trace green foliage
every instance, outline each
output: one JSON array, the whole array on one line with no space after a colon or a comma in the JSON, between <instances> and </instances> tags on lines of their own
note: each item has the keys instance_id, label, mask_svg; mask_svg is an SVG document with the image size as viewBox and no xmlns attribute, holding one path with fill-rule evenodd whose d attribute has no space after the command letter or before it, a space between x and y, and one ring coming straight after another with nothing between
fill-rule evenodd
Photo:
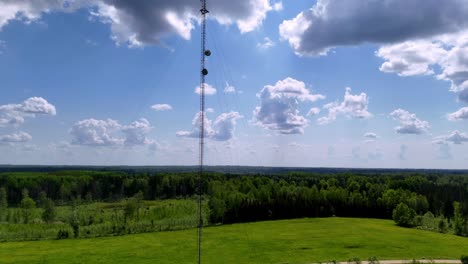
<instances>
[{"instance_id":1,"label":"green foliage","mask_svg":"<svg viewBox=\"0 0 468 264\"><path fill-rule=\"evenodd\" d=\"M143 197L143 193L142 192L138 192L135 196L131 198L126 200L124 208L124 220L126 223L128 219L131 219L136 217L138 221L139 213L138 215L139 211L142 206Z\"/></svg>"},{"instance_id":2,"label":"green foliage","mask_svg":"<svg viewBox=\"0 0 468 264\"><path fill-rule=\"evenodd\" d=\"M374 257L370 257L368 260L368 263L371 264L379 264L379 261L377 257L373 256Z\"/></svg>"},{"instance_id":3,"label":"green foliage","mask_svg":"<svg viewBox=\"0 0 468 264\"><path fill-rule=\"evenodd\" d=\"M348 264L361 264L361 262L360 258L356 257L352 258L348 260Z\"/></svg>"},{"instance_id":4,"label":"green foliage","mask_svg":"<svg viewBox=\"0 0 468 264\"><path fill-rule=\"evenodd\" d=\"M125 209L127 201L112 203L97 203L68 206L52 206L52 215L46 216L47 208L34 208L30 210L31 214L29 224L24 222L21 208L8 208L9 222L0 225L0 241L13 241L44 239L53 239L71 237L86 238L135 233L185 229L197 227L197 203L195 199L185 200L142 201L134 218L125 220ZM208 222L210 211L206 201L203 201L203 213L204 223ZM26 232L20 228L22 226L31 231Z\"/></svg>"},{"instance_id":5,"label":"green foliage","mask_svg":"<svg viewBox=\"0 0 468 264\"><path fill-rule=\"evenodd\" d=\"M72 209L71 213L69 217L68 222L72 228L73 230L74 237L77 238L79 237L80 225L79 213L78 211L79 209L75 206L73 206Z\"/></svg>"},{"instance_id":6,"label":"green foliage","mask_svg":"<svg viewBox=\"0 0 468 264\"><path fill-rule=\"evenodd\" d=\"M223 217L226 211L226 206L225 201L216 197L212 197L209 201L209 203L208 204L211 212L210 217L210 222L213 223L223 223Z\"/></svg>"},{"instance_id":7,"label":"green foliage","mask_svg":"<svg viewBox=\"0 0 468 264\"><path fill-rule=\"evenodd\" d=\"M8 209L7 193L5 188L3 187L1 187L0 190L0 222L1 222L6 218Z\"/></svg>"},{"instance_id":8,"label":"green foliage","mask_svg":"<svg viewBox=\"0 0 468 264\"><path fill-rule=\"evenodd\" d=\"M462 255L460 258L462 264L468 264L468 255Z\"/></svg>"},{"instance_id":9,"label":"green foliage","mask_svg":"<svg viewBox=\"0 0 468 264\"><path fill-rule=\"evenodd\" d=\"M41 191L39 194L37 202L38 207L44 208L45 204L46 206L47 200L47 195L45 191Z\"/></svg>"},{"instance_id":10,"label":"green foliage","mask_svg":"<svg viewBox=\"0 0 468 264\"><path fill-rule=\"evenodd\" d=\"M55 204L54 203L51 199L47 199L47 198L42 202L43 206L42 220L45 222L50 223L54 221L56 216Z\"/></svg>"},{"instance_id":11,"label":"green foliage","mask_svg":"<svg viewBox=\"0 0 468 264\"><path fill-rule=\"evenodd\" d=\"M458 202L454 202L453 206L454 210L454 220L453 218L454 230L455 234L461 236L468 236L468 219L463 215L462 208L461 204Z\"/></svg>"},{"instance_id":12,"label":"green foliage","mask_svg":"<svg viewBox=\"0 0 468 264\"><path fill-rule=\"evenodd\" d=\"M440 219L454 219L453 201L462 197L468 197L468 177L462 174L451 174L443 172L363 171L358 170L313 172L299 169L293 172L278 169L272 170L268 175L256 174L242 174L238 168L229 168L236 174L206 173L202 182L208 207L204 211L211 223L230 223L310 217L325 217L334 216L380 218L392 219L394 209L401 203L405 204L417 214L422 215L430 210L435 213L437 217L418 216L413 218L411 224L423 229L438 231ZM10 206L21 208L22 190L29 190L29 196L37 202L39 207L44 208L45 198L49 197L57 205L55 221L74 225L79 237L91 237L99 235L144 232L151 230L178 228L185 225L190 226L193 220L184 220L180 223L158 225L152 216L157 215L144 199L149 200L174 199L191 199L196 193L197 174L192 172L171 173L147 168L123 168L64 171L50 171L42 167L40 172L0 172L0 185L8 189L7 201ZM43 220L43 209L32 210L31 216L24 216L22 212L8 209L3 219L9 223L25 223L25 218L31 223L48 222ZM466 202L460 205L459 214L461 222L456 226L466 234L468 207ZM104 202L112 208L95 208L94 202ZM76 207L76 219L72 221L70 205ZM452 225L447 225L447 232L453 232ZM168 215L169 222L179 218Z\"/></svg>"},{"instance_id":13,"label":"green foliage","mask_svg":"<svg viewBox=\"0 0 468 264\"><path fill-rule=\"evenodd\" d=\"M397 205L397 206L393 211L393 219L397 225L405 227L410 227L414 225L413 222L414 216L415 218L416 213L413 209L408 207L405 203L401 203Z\"/></svg>"},{"instance_id":14,"label":"green foliage","mask_svg":"<svg viewBox=\"0 0 468 264\"><path fill-rule=\"evenodd\" d=\"M35 207L36 209L36 204L34 200L29 197L29 194L27 190L25 189L23 192L23 198L21 201L20 206L22 210L22 216L24 223L28 224L30 220L33 213L32 211Z\"/></svg>"},{"instance_id":15,"label":"green foliage","mask_svg":"<svg viewBox=\"0 0 468 264\"><path fill-rule=\"evenodd\" d=\"M70 237L69 231L67 230L60 229L57 233L57 237L55 238L60 239L66 239Z\"/></svg>"},{"instance_id":16,"label":"green foliage","mask_svg":"<svg viewBox=\"0 0 468 264\"><path fill-rule=\"evenodd\" d=\"M448 225L445 219L441 218L438 223L438 231L441 233L443 233L447 232Z\"/></svg>"}]
</instances>

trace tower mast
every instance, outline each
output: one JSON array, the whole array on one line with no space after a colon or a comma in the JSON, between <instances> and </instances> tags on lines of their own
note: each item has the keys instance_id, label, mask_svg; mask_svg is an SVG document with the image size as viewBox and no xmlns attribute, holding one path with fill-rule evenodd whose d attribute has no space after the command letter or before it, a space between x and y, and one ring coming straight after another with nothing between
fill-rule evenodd
<instances>
[{"instance_id":1,"label":"tower mast","mask_svg":"<svg viewBox=\"0 0 468 264\"><path fill-rule=\"evenodd\" d=\"M205 62L206 56L210 56L211 52L206 49L206 16L209 11L206 8L206 0L201 0L201 7L200 11L202 16L201 31L201 46L200 81L200 111L199 115L200 119L199 142L199 164L198 187L198 245L198 264L201 264L201 253L202 231L203 224L202 205L203 183L204 150L205 128L205 76L209 73L205 67Z\"/></svg>"}]
</instances>

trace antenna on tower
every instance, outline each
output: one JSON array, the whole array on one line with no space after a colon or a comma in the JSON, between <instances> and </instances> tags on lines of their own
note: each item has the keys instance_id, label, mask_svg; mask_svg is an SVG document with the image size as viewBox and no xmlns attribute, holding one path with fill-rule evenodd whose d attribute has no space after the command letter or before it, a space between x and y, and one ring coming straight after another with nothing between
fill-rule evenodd
<instances>
[{"instance_id":1,"label":"antenna on tower","mask_svg":"<svg viewBox=\"0 0 468 264\"><path fill-rule=\"evenodd\" d=\"M205 61L206 57L211 55L211 51L206 49L206 16L209 12L206 7L206 0L201 0L201 7L200 11L202 15L201 32L201 56L200 79L200 113L199 113L201 121L200 121L199 144L199 164L198 187L198 254L198 264L201 264L201 249L202 235L203 219L202 210L203 178L204 152L205 126L205 78L209 71L205 67Z\"/></svg>"}]
</instances>

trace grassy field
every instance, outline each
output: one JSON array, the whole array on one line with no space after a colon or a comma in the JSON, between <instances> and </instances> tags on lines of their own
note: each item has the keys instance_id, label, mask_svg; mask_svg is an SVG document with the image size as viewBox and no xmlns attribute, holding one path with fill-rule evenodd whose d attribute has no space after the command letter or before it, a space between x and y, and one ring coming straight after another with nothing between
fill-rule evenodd
<instances>
[{"instance_id":1,"label":"grassy field","mask_svg":"<svg viewBox=\"0 0 468 264\"><path fill-rule=\"evenodd\" d=\"M468 239L452 235L414 229L401 228L394 225L393 221L385 220L346 218L317 218L263 222L210 227L203 230L203 263L306 263L333 260L345 261L356 256L365 261L372 256L376 256L379 260L388 259L437 259L457 259L463 254L468 254ZM10 242L0 243L0 263L124 263L196 263L196 229L180 231L150 233L113 237L23 242Z\"/></svg>"}]
</instances>

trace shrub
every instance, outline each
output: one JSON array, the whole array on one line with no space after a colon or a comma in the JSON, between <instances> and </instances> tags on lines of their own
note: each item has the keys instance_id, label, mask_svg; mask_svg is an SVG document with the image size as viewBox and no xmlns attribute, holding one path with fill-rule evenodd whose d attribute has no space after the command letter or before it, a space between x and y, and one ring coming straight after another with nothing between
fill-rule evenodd
<instances>
[{"instance_id":1,"label":"shrub","mask_svg":"<svg viewBox=\"0 0 468 264\"><path fill-rule=\"evenodd\" d=\"M441 233L445 233L447 230L447 224L445 220L446 219L441 218L438 223L438 231Z\"/></svg>"},{"instance_id":2,"label":"shrub","mask_svg":"<svg viewBox=\"0 0 468 264\"><path fill-rule=\"evenodd\" d=\"M57 234L57 239L65 239L69 238L69 234L68 230L64 230L60 229Z\"/></svg>"},{"instance_id":3,"label":"shrub","mask_svg":"<svg viewBox=\"0 0 468 264\"><path fill-rule=\"evenodd\" d=\"M51 199L46 199L42 202L43 204L43 206L44 210L42 214L42 218L44 222L50 223L54 221L56 216L55 204L54 203Z\"/></svg>"},{"instance_id":4,"label":"shrub","mask_svg":"<svg viewBox=\"0 0 468 264\"><path fill-rule=\"evenodd\" d=\"M8 209L7 194L6 190L3 186L1 189L0 187L0 222L4 219L7 214Z\"/></svg>"},{"instance_id":5,"label":"shrub","mask_svg":"<svg viewBox=\"0 0 468 264\"><path fill-rule=\"evenodd\" d=\"M361 261L358 257L354 257L354 258L348 260L348 264L361 264Z\"/></svg>"},{"instance_id":6,"label":"shrub","mask_svg":"<svg viewBox=\"0 0 468 264\"><path fill-rule=\"evenodd\" d=\"M416 226L422 226L423 224L423 216L418 215L414 217L413 221L413 225Z\"/></svg>"},{"instance_id":7,"label":"shrub","mask_svg":"<svg viewBox=\"0 0 468 264\"><path fill-rule=\"evenodd\" d=\"M405 204L404 203L400 203L393 211L393 219L397 225L406 227L410 227L413 226L413 219L415 218L416 212Z\"/></svg>"},{"instance_id":8,"label":"shrub","mask_svg":"<svg viewBox=\"0 0 468 264\"><path fill-rule=\"evenodd\" d=\"M368 259L368 263L371 264L379 264L379 259L378 261L377 257L373 256L374 257L371 257Z\"/></svg>"},{"instance_id":9,"label":"shrub","mask_svg":"<svg viewBox=\"0 0 468 264\"><path fill-rule=\"evenodd\" d=\"M468 255L462 255L460 259L462 263L463 264L468 264Z\"/></svg>"},{"instance_id":10,"label":"shrub","mask_svg":"<svg viewBox=\"0 0 468 264\"><path fill-rule=\"evenodd\" d=\"M21 201L20 206L22 209L22 214L24 222L24 223L28 224L31 219L32 215L32 211L36 206L36 204L34 200L30 198L28 193L27 190L24 190L23 193L23 198Z\"/></svg>"}]
</instances>

